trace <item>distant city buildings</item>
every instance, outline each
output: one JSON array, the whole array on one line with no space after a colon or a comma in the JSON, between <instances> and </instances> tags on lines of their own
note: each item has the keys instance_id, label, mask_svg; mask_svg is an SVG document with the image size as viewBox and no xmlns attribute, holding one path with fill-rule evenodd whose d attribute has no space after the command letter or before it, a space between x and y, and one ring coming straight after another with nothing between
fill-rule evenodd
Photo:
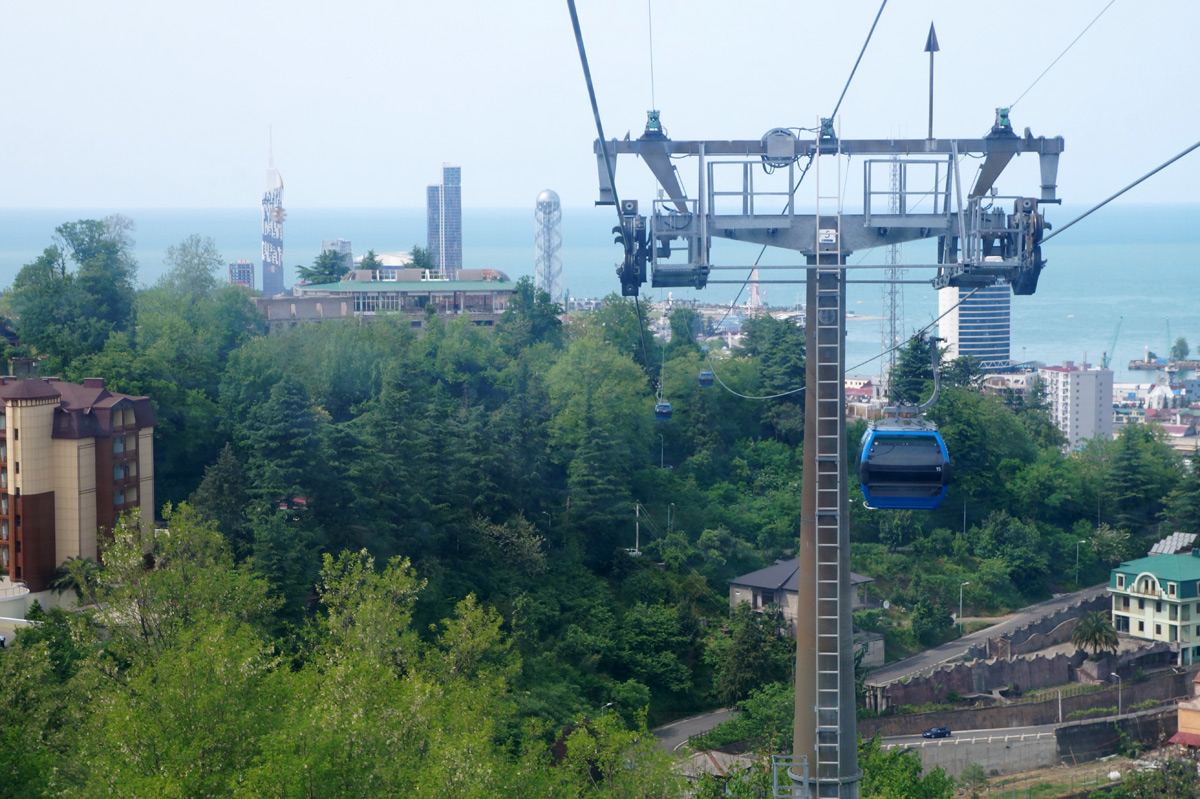
<instances>
[{"instance_id":1,"label":"distant city buildings","mask_svg":"<svg viewBox=\"0 0 1200 799\"><path fill-rule=\"evenodd\" d=\"M1106 369L1088 368L1088 363L1078 366L1068 360L1061 366L1046 366L1038 369L1038 379L1044 388L1051 420L1066 438L1068 447L1075 448L1087 439L1099 437L1111 440L1113 433L1113 371Z\"/></svg>"},{"instance_id":2,"label":"distant city buildings","mask_svg":"<svg viewBox=\"0 0 1200 799\"><path fill-rule=\"evenodd\" d=\"M538 194L535 207L535 283L538 288L548 292L552 302L563 303L566 299L562 284L561 229L561 206L559 197L556 192L548 189Z\"/></svg>"},{"instance_id":3,"label":"distant city buildings","mask_svg":"<svg viewBox=\"0 0 1200 799\"><path fill-rule=\"evenodd\" d=\"M355 268L351 241L344 239L323 239L321 246L321 252L332 251L336 252L341 255L347 271L352 270Z\"/></svg>"},{"instance_id":4,"label":"distant city buildings","mask_svg":"<svg viewBox=\"0 0 1200 799\"><path fill-rule=\"evenodd\" d=\"M337 283L296 286L294 296L254 298L255 305L272 333L306 322L336 319L359 318L369 319L385 315L406 317L408 326L419 333L424 329L430 310L440 316L467 316L474 325L491 328L499 321L516 286L502 271L490 269L459 269L457 280L446 280L427 276L423 270L395 266L374 270L354 270Z\"/></svg>"},{"instance_id":5,"label":"distant city buildings","mask_svg":"<svg viewBox=\"0 0 1200 799\"><path fill-rule=\"evenodd\" d=\"M0 564L9 574L0 580L1 615L12 616L19 611L7 603L46 589L57 567L70 557L100 559L104 531L111 530L118 515L133 510L145 526L154 525L153 429L157 421L149 399L107 391L103 378L84 378L82 386L57 379L0 377Z\"/></svg>"},{"instance_id":6,"label":"distant city buildings","mask_svg":"<svg viewBox=\"0 0 1200 799\"><path fill-rule=\"evenodd\" d=\"M443 164L441 184L429 185L427 189L427 244L431 257L434 276L440 279L454 279L462 266L461 167Z\"/></svg>"},{"instance_id":7,"label":"distant city buildings","mask_svg":"<svg viewBox=\"0 0 1200 799\"><path fill-rule=\"evenodd\" d=\"M248 260L237 260L229 264L229 282L232 284L245 286L251 289L255 288L254 266L252 262Z\"/></svg>"},{"instance_id":8,"label":"distant city buildings","mask_svg":"<svg viewBox=\"0 0 1200 799\"><path fill-rule=\"evenodd\" d=\"M939 322L939 335L945 339L948 359L968 355L980 360L984 370L1003 370L1010 366L1011 304L1011 292L1009 284L1001 282L995 285L973 289L965 287L950 287L939 291L939 315L943 315Z\"/></svg>"},{"instance_id":9,"label":"distant city buildings","mask_svg":"<svg viewBox=\"0 0 1200 799\"><path fill-rule=\"evenodd\" d=\"M286 217L282 204L283 190L283 182L279 172L275 169L272 155L267 173L267 189L262 198L262 265L263 273L262 288L264 296L275 296L284 294L282 225Z\"/></svg>"}]
</instances>

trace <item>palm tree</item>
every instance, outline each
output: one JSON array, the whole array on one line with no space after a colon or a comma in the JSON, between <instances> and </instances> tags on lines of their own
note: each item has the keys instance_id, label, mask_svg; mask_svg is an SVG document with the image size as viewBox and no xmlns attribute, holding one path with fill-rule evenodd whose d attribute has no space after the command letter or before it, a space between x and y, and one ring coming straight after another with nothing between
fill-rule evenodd
<instances>
[{"instance_id":1,"label":"palm tree","mask_svg":"<svg viewBox=\"0 0 1200 799\"><path fill-rule=\"evenodd\" d=\"M1107 612L1103 611L1097 611L1088 613L1082 617L1072 633L1071 643L1079 648L1090 649L1094 658L1102 651L1111 650L1115 652L1119 642L1118 635Z\"/></svg>"},{"instance_id":2,"label":"palm tree","mask_svg":"<svg viewBox=\"0 0 1200 799\"><path fill-rule=\"evenodd\" d=\"M85 589L90 591L101 567L96 561L89 557L78 557L72 556L65 561L57 568L48 583L48 588L59 596L70 591L76 591L82 600Z\"/></svg>"}]
</instances>

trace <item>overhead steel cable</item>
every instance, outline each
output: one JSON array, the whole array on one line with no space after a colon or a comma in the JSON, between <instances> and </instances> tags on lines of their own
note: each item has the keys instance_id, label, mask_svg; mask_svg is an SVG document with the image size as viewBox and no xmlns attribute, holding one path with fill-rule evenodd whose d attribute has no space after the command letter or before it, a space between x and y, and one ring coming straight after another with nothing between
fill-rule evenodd
<instances>
[{"instance_id":1,"label":"overhead steel cable","mask_svg":"<svg viewBox=\"0 0 1200 799\"><path fill-rule=\"evenodd\" d=\"M1044 243L1055 236L1061 233L1102 207L1173 163L1200 147L1199 141L1144 175L1074 219L1061 228L1044 237L1040 243Z\"/></svg>"},{"instance_id":2,"label":"overhead steel cable","mask_svg":"<svg viewBox=\"0 0 1200 799\"><path fill-rule=\"evenodd\" d=\"M1075 38L1033 82L1018 98L1009 105L1010 111L1035 86L1082 37L1117 0L1111 0Z\"/></svg>"},{"instance_id":3,"label":"overhead steel cable","mask_svg":"<svg viewBox=\"0 0 1200 799\"><path fill-rule=\"evenodd\" d=\"M613 195L614 209L618 216L618 222L625 251L629 252L632 246L621 215L621 207L615 181L615 175L604 134L595 91L588 63L577 12L574 0L567 0L568 7L587 88L610 187ZM637 312L639 333L645 367L649 370L650 366L644 333L644 327L640 302L635 294L635 305Z\"/></svg>"},{"instance_id":4,"label":"overhead steel cable","mask_svg":"<svg viewBox=\"0 0 1200 799\"><path fill-rule=\"evenodd\" d=\"M887 0L883 0L849 76L835 107L833 112L829 118L831 120L835 118L847 91L870 41L877 24L887 3Z\"/></svg>"}]
</instances>

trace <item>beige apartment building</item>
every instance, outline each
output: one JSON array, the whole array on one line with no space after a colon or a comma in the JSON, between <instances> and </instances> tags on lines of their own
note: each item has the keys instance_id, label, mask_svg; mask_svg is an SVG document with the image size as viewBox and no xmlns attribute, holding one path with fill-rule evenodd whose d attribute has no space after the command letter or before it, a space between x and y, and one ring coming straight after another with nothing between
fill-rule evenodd
<instances>
[{"instance_id":1,"label":"beige apartment building","mask_svg":"<svg viewBox=\"0 0 1200 799\"><path fill-rule=\"evenodd\" d=\"M70 557L89 557L99 560L104 535L122 512L138 511L144 524L153 524L154 495L153 434L156 419L149 399L107 391L102 378L86 378L81 386L52 378L19 378L0 375L0 566L7 570L6 591L18 590L21 585L32 593L44 590L58 566Z\"/></svg>"}]
</instances>

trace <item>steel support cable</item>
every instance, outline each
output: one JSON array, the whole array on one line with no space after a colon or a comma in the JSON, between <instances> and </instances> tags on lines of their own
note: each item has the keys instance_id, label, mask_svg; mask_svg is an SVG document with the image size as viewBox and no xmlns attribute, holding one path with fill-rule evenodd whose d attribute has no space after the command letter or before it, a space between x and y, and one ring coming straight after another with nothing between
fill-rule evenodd
<instances>
[{"instance_id":1,"label":"steel support cable","mask_svg":"<svg viewBox=\"0 0 1200 799\"><path fill-rule=\"evenodd\" d=\"M969 293L928 324L903 341L884 351L844 371L852 371L868 364L906 345L910 342L921 337L948 314L978 292L981 288L976 288ZM751 396L742 394L730 388L717 374L710 354L706 353L707 360L716 381L728 392L743 399L756 400L768 400L799 393L805 390L806 386L789 391L767 396Z\"/></svg>"},{"instance_id":2,"label":"steel support cable","mask_svg":"<svg viewBox=\"0 0 1200 799\"><path fill-rule=\"evenodd\" d=\"M605 138L593 83L588 63L577 12L574 0L567 0L568 7L594 118L600 142L607 174L614 201L614 210L617 214L625 251L629 253L631 246L621 213L619 197L615 182L615 175ZM635 294L635 302L639 323L639 333L643 354L643 363L649 368L648 352L646 346L640 304Z\"/></svg>"},{"instance_id":3,"label":"steel support cable","mask_svg":"<svg viewBox=\"0 0 1200 799\"><path fill-rule=\"evenodd\" d=\"M1173 163L1200 147L1200 140L1170 159L1144 175L1109 197L1091 208L1087 211L1062 227L1042 239L1042 244L1064 231L1102 207Z\"/></svg>"},{"instance_id":4,"label":"steel support cable","mask_svg":"<svg viewBox=\"0 0 1200 799\"><path fill-rule=\"evenodd\" d=\"M861 49L836 104L830 119L835 118L842 102L851 83L879 20L888 1L883 0ZM815 151L809 155L809 160L792 190L793 194L802 182L815 156ZM719 325L728 317L749 280L749 275L739 291L729 309L717 324ZM767 245L764 245L755 261L755 266L767 250ZM782 213L787 213L792 202L790 198Z\"/></svg>"},{"instance_id":5,"label":"steel support cable","mask_svg":"<svg viewBox=\"0 0 1200 799\"><path fill-rule=\"evenodd\" d=\"M1030 91L1034 88L1037 84L1079 40L1117 0L1111 0L1096 16L1078 35L1030 85L1018 98L1009 105L1010 110Z\"/></svg>"}]
</instances>

